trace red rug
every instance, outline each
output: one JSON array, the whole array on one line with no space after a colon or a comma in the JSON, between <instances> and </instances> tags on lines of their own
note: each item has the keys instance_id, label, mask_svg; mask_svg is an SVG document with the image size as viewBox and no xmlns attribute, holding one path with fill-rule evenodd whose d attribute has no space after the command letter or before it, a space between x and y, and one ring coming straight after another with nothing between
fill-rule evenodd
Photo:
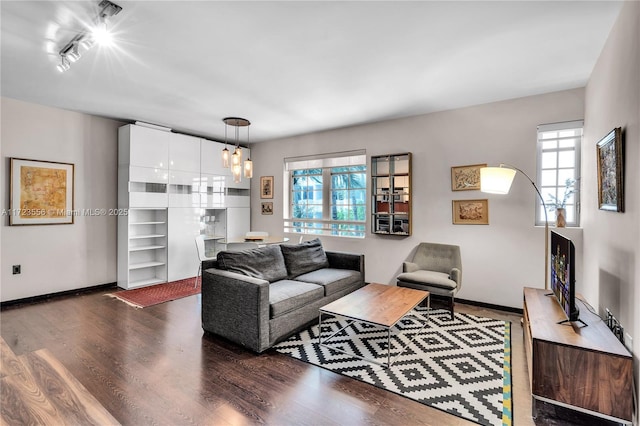
<instances>
[{"instance_id":1,"label":"red rug","mask_svg":"<svg viewBox=\"0 0 640 426\"><path fill-rule=\"evenodd\" d=\"M143 308L201 293L200 279L198 285L194 287L197 277L193 277L177 281L150 286L129 290L118 291L107 295L118 299L128 304L137 308Z\"/></svg>"}]
</instances>

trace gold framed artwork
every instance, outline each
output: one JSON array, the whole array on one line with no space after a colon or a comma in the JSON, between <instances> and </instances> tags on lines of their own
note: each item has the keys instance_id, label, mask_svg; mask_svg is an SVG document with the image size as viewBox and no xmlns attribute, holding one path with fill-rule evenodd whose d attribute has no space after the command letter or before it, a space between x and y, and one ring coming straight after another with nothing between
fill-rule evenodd
<instances>
[{"instance_id":1,"label":"gold framed artwork","mask_svg":"<svg viewBox=\"0 0 640 426\"><path fill-rule=\"evenodd\" d=\"M273 176L261 176L260 181L260 195L262 199L273 199L273 184L274 180Z\"/></svg>"},{"instance_id":2,"label":"gold framed artwork","mask_svg":"<svg viewBox=\"0 0 640 426\"><path fill-rule=\"evenodd\" d=\"M489 225L489 208L488 199L476 199L474 200L453 200L452 205L453 224Z\"/></svg>"},{"instance_id":3,"label":"gold framed artwork","mask_svg":"<svg viewBox=\"0 0 640 426\"><path fill-rule=\"evenodd\" d=\"M624 165L622 135L621 128L618 127L609 132L604 138L597 143L598 195L599 209L618 212L624 212L624 193L623 180L624 174L623 169Z\"/></svg>"},{"instance_id":4,"label":"gold framed artwork","mask_svg":"<svg viewBox=\"0 0 640 426\"><path fill-rule=\"evenodd\" d=\"M10 225L36 225L59 224L72 224L74 220L74 164L16 158L11 158L10 169L10 208L9 212Z\"/></svg>"},{"instance_id":5,"label":"gold framed artwork","mask_svg":"<svg viewBox=\"0 0 640 426\"><path fill-rule=\"evenodd\" d=\"M451 168L451 177L452 191L480 190L480 169L487 166L487 164L474 164L476 165L455 166Z\"/></svg>"},{"instance_id":6,"label":"gold framed artwork","mask_svg":"<svg viewBox=\"0 0 640 426\"><path fill-rule=\"evenodd\" d=\"M273 215L273 202L262 202L261 205L261 214L264 215Z\"/></svg>"}]
</instances>

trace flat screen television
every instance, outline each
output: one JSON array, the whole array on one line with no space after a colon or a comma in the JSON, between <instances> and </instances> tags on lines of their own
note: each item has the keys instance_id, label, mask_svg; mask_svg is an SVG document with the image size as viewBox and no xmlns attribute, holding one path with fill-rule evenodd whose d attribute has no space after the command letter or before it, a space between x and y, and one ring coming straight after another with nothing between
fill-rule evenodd
<instances>
[{"instance_id":1,"label":"flat screen television","mask_svg":"<svg viewBox=\"0 0 640 426\"><path fill-rule=\"evenodd\" d=\"M575 297L575 264L576 260L575 247L571 240L554 231L551 231L551 254L550 258L551 272L551 288L559 304L570 322L578 321L579 314L579 310L576 306Z\"/></svg>"}]
</instances>

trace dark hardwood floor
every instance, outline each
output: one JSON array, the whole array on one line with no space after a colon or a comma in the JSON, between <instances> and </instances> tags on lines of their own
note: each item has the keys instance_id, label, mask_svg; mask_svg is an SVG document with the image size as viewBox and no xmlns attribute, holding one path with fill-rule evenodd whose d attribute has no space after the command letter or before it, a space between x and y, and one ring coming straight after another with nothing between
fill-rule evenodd
<instances>
[{"instance_id":1,"label":"dark hardwood floor","mask_svg":"<svg viewBox=\"0 0 640 426\"><path fill-rule=\"evenodd\" d=\"M200 295L193 296L143 309L136 309L104 295L114 290L101 289L92 293L56 298L44 302L4 307L1 313L0 334L17 357L46 348L122 425L185 425L192 424L215 425L259 424L280 425L358 425L362 424L399 425L467 425L472 423L378 388L299 361L270 350L258 356L216 336L203 333L200 321ZM515 425L531 425L530 396L519 315L465 305L456 304L457 311L512 321L512 371ZM561 420L541 418L536 424L569 424Z\"/></svg>"}]
</instances>

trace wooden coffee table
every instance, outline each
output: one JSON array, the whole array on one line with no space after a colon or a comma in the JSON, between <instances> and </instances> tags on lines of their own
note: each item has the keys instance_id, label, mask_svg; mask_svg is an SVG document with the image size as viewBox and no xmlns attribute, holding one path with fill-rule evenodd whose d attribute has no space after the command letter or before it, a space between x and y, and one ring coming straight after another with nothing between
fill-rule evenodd
<instances>
[{"instance_id":1,"label":"wooden coffee table","mask_svg":"<svg viewBox=\"0 0 640 426\"><path fill-rule=\"evenodd\" d=\"M403 318L425 299L429 302L430 292L414 289L372 283L320 308L319 313L319 334L318 339L319 345L363 359L388 368L392 365L390 356L391 350L391 329ZM331 347L326 344L330 339L356 321L378 326L387 330L387 362L383 363ZM322 341L322 318L323 314L341 317L351 321L344 327ZM416 337L428 322L428 311L424 324L416 334ZM413 340L415 337L405 345L396 357L400 355Z\"/></svg>"}]
</instances>

